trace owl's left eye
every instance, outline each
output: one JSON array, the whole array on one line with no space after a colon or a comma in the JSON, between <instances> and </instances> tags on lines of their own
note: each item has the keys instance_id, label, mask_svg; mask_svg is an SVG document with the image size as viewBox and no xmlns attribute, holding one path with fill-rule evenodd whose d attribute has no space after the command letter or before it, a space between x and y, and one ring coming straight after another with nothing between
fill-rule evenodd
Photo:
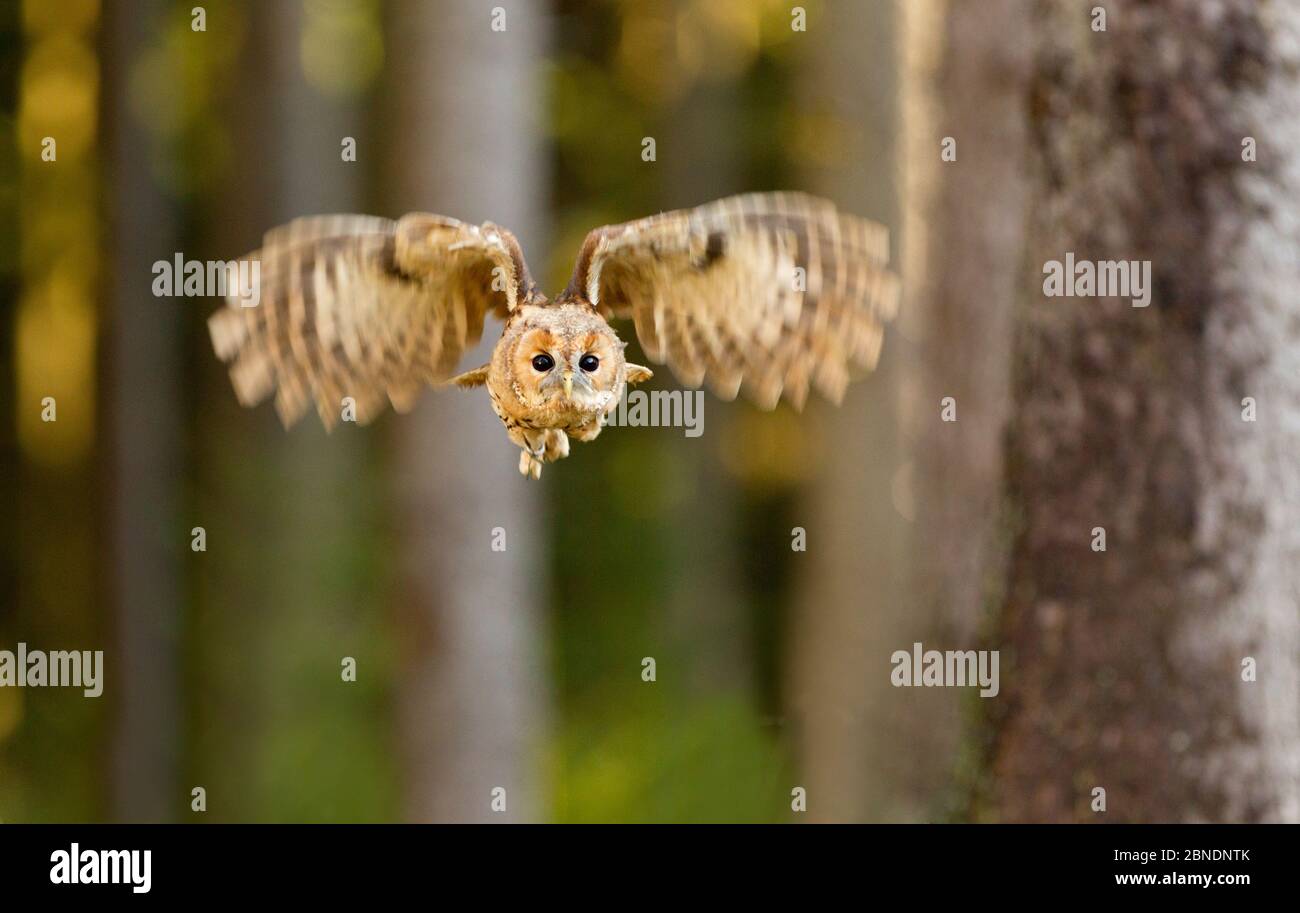
<instances>
[{"instance_id":1,"label":"owl's left eye","mask_svg":"<svg viewBox=\"0 0 1300 913\"><path fill-rule=\"evenodd\" d=\"M597 370L599 366L599 359L596 355L587 354L582 357L579 362L579 367L584 371L589 373Z\"/></svg>"},{"instance_id":2,"label":"owl's left eye","mask_svg":"<svg viewBox=\"0 0 1300 913\"><path fill-rule=\"evenodd\" d=\"M554 360L550 355L543 353L535 356L532 360L532 365L534 369L540 372L548 372L554 365Z\"/></svg>"}]
</instances>

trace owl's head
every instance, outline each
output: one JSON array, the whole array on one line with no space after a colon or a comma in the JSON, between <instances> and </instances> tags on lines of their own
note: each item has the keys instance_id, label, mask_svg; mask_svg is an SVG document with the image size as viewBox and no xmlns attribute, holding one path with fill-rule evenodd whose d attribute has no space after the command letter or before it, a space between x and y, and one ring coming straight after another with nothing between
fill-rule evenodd
<instances>
[{"instance_id":1,"label":"owl's head","mask_svg":"<svg viewBox=\"0 0 1300 913\"><path fill-rule=\"evenodd\" d=\"M615 404L626 380L626 365L623 352L624 344L600 315L586 305L561 305L539 309L521 324L510 354L510 372L516 384L516 391L530 407L545 407L580 413L605 412Z\"/></svg>"}]
</instances>

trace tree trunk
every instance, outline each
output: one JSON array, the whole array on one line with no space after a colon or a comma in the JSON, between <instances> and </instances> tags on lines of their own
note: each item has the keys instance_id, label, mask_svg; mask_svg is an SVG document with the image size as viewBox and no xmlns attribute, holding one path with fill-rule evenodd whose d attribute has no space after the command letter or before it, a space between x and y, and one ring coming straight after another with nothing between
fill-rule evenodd
<instances>
[{"instance_id":1,"label":"tree trunk","mask_svg":"<svg viewBox=\"0 0 1300 913\"><path fill-rule=\"evenodd\" d=\"M973 4L926 0L904 5L906 40L906 210L901 256L907 298L899 323L905 339L916 339L917 371L904 390L906 431L913 460L912 490L916 498L914 593L918 605L958 647L974 636L1005 557L996 522L1003 477L1002 437L1010 406L1008 365L1014 331L1014 306L1024 248L1026 195L1024 102L1028 37L1023 4L1009 0ZM956 421L943 421L944 400L952 398ZM941 154L950 137L955 160L945 162Z\"/></svg>"},{"instance_id":2,"label":"tree trunk","mask_svg":"<svg viewBox=\"0 0 1300 913\"><path fill-rule=\"evenodd\" d=\"M897 403L901 360L896 332L888 333L878 372L851 388L839 409L811 401L803 419L817 442L810 450L823 455L803 507L792 512L794 523L807 529L807 552L796 554L798 588L788 629L792 652L787 698L795 735L801 785L806 788L808 821L908 820L923 814L905 785L916 766L902 762L897 739L909 728L889 687L888 654L911 635L903 593L907 523L898 510L892 492L901 461ZM838 149L829 166L809 173L812 188L833 198L841 208L886 223L896 241L899 203L894 178L897 105L896 9L884 0L869 4L829 3L809 26L812 48L803 106L832 131L824 140Z\"/></svg>"},{"instance_id":3,"label":"tree trunk","mask_svg":"<svg viewBox=\"0 0 1300 913\"><path fill-rule=\"evenodd\" d=\"M927 0L903 5L904 225L897 253L905 290L898 340L907 368L902 383L902 420L907 460L899 484L904 499L915 502L904 616L891 649L975 649L989 606L996 603L1004 575L1006 547L998 520L1003 488L1003 436L1010 409L1009 365L1025 236L1026 206L1024 88L1027 79L1028 39L1023 4L1008 0L975 4ZM895 695L907 727L906 742L919 748L906 774L912 810L927 817L963 816L985 736L980 726L966 732L969 693L953 689L905 689Z\"/></svg>"},{"instance_id":4,"label":"tree trunk","mask_svg":"<svg viewBox=\"0 0 1300 913\"><path fill-rule=\"evenodd\" d=\"M1094 31L1079 4L1057 0L1038 8L1029 113L1034 158L1032 214L1015 350L1014 410L1007 467L1012 512L1018 519L997 646L1004 651L1001 719L992 759L992 815L1011 821L1294 821L1300 818L1300 470L1300 327L1293 302L1300 283L1300 136L1297 129L1300 13L1294 6L1188 0L1111 8L1105 32ZM1150 260L1151 306L1135 308L1128 297L1044 297L1044 264L1070 252L1079 260ZM1259 140L1259 163L1243 161L1243 136ZM1243 663L1257 662L1258 681L1244 680ZM1106 789L1104 814L1094 808L1095 788ZM1244 420L1246 397L1257 405L1258 420ZM1105 551L1093 549L1098 527L1105 529Z\"/></svg>"},{"instance_id":5,"label":"tree trunk","mask_svg":"<svg viewBox=\"0 0 1300 913\"><path fill-rule=\"evenodd\" d=\"M521 821L541 818L546 809L538 763L547 714L543 672L541 612L547 587L540 570L540 485L517 474L517 455L483 394L453 390L427 394L416 411L395 424L398 450L395 491L404 582L400 626L404 637L400 679L400 740L405 762L405 816L414 821ZM392 12L390 34L392 99L388 197L392 214L422 209L476 222L492 219L516 231L534 263L538 263L543 182L538 123L541 54L546 24L535 4L510 5L502 32L493 30L493 7L469 0L441 4L403 3ZM486 361L495 324L489 320L483 344L465 359L468 366ZM495 527L504 530L506 551L491 550ZM504 788L505 812L493 810L494 789Z\"/></svg>"},{"instance_id":6,"label":"tree trunk","mask_svg":"<svg viewBox=\"0 0 1300 913\"><path fill-rule=\"evenodd\" d=\"M182 800L178 790L180 719L178 649L181 580L180 557L186 550L190 525L184 522L177 498L182 424L180 395L181 305L152 296L150 263L170 256L179 246L173 207L149 175L151 137L128 106L129 73L139 54L149 46L165 12L164 4L139 0L107 10L109 145L112 177L111 292L108 394L106 398L113 469L109 515L112 563L109 576L116 613L116 648L112 656L116 719L111 760L112 816L121 821L160 822L172 820Z\"/></svg>"}]
</instances>

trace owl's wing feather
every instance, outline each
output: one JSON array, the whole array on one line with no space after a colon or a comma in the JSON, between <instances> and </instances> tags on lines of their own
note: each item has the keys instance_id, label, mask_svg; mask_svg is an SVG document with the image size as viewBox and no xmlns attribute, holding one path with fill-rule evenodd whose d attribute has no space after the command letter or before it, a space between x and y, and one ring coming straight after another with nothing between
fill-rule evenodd
<instances>
[{"instance_id":1,"label":"owl's wing feather","mask_svg":"<svg viewBox=\"0 0 1300 913\"><path fill-rule=\"evenodd\" d=\"M232 363L230 376L240 402L251 407L274 391L276 411L287 428L313 404L328 429L340 419L343 397L355 399L357 421L367 423L384 410L386 399L399 411L408 411L426 384L436 384L451 376L463 352L478 341L488 311L503 319L533 288L520 247L511 233L490 223L475 226L437 215L414 213L397 221L361 215L332 215L301 218L265 233L262 247L244 258L259 263L259 303L245 308L236 288L227 294L226 307L211 315L209 328L217 356Z\"/></svg>"},{"instance_id":2,"label":"owl's wing feather","mask_svg":"<svg viewBox=\"0 0 1300 913\"><path fill-rule=\"evenodd\" d=\"M898 311L898 278L888 270L888 232L883 226L837 211L833 203L800 193L765 193L742 195L592 231L584 241L570 285L610 317L630 317L648 358L667 365L689 387L705 382L719 395L730 400L741 390L762 408L774 408L782 396L801 409L810 387L839 403L853 370L869 370L876 366L884 325Z\"/></svg>"}]
</instances>

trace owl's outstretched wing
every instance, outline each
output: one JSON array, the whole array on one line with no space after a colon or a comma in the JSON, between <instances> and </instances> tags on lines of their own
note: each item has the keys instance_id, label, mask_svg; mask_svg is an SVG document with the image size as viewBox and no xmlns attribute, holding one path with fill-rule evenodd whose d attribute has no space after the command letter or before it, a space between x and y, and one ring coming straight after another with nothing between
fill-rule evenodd
<instances>
[{"instance_id":1,"label":"owl's outstretched wing","mask_svg":"<svg viewBox=\"0 0 1300 913\"><path fill-rule=\"evenodd\" d=\"M300 218L265 234L262 247L243 259L257 263L260 275L251 307L228 282L227 306L212 315L208 325L217 356L232 363L230 376L240 403L255 406L274 390L276 411L287 428L313 403L327 429L340 420L343 397L353 398L358 422L368 422L383 411L388 400L400 412L410 408L424 386L448 379L464 351L479 341L487 311L502 318L532 291L532 283L518 243L511 233L490 223L475 226L437 215L414 213L397 221L354 214Z\"/></svg>"},{"instance_id":2,"label":"owl's outstretched wing","mask_svg":"<svg viewBox=\"0 0 1300 913\"><path fill-rule=\"evenodd\" d=\"M583 244L570 285L608 316L631 316L647 358L667 364L684 384L695 387L705 380L718 395L731 400L739 390L763 408L774 408L782 395L801 409L810 387L839 403L854 369L874 369L882 342L883 324L896 314L899 295L898 278L888 270L888 232L883 226L840 212L830 202L799 193L746 194L592 231Z\"/></svg>"}]
</instances>

